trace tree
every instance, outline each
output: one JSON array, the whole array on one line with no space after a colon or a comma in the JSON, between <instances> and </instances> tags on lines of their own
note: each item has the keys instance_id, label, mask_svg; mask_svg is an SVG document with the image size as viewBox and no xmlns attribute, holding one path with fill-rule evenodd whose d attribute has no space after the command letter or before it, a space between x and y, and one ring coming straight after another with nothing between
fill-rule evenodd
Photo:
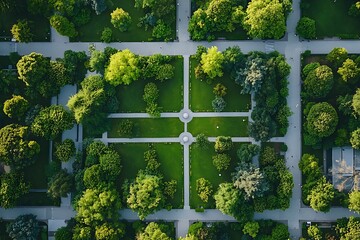
<instances>
[{"instance_id":1,"label":"tree","mask_svg":"<svg viewBox=\"0 0 360 240\"><path fill-rule=\"evenodd\" d=\"M78 34L73 23L69 21L66 17L56 14L50 17L50 25L61 35L71 37L76 37Z\"/></svg>"},{"instance_id":2,"label":"tree","mask_svg":"<svg viewBox=\"0 0 360 240\"><path fill-rule=\"evenodd\" d=\"M218 171L223 171L227 170L230 165L231 157L227 154L221 153L223 154L217 154L212 157L213 161L213 164Z\"/></svg>"},{"instance_id":3,"label":"tree","mask_svg":"<svg viewBox=\"0 0 360 240\"><path fill-rule=\"evenodd\" d=\"M73 230L73 240L80 240L91 239L92 237L92 231L91 227L83 225L84 224L76 224Z\"/></svg>"},{"instance_id":4,"label":"tree","mask_svg":"<svg viewBox=\"0 0 360 240\"><path fill-rule=\"evenodd\" d=\"M111 14L111 22L115 28L119 29L122 32L124 32L128 30L132 22L131 18L128 12L125 11L121 8L116 8Z\"/></svg>"},{"instance_id":5,"label":"tree","mask_svg":"<svg viewBox=\"0 0 360 240\"><path fill-rule=\"evenodd\" d=\"M142 220L148 215L152 213L163 206L164 202L164 198L162 190L161 180L162 180L159 176L151 175L147 175L141 172L136 178L134 183L130 184L129 194L127 197L127 203L130 208L138 213L140 219Z\"/></svg>"},{"instance_id":6,"label":"tree","mask_svg":"<svg viewBox=\"0 0 360 240\"><path fill-rule=\"evenodd\" d=\"M271 235L272 239L283 240L288 240L290 236L288 229L288 228L289 227L284 224L277 224L272 230L272 231Z\"/></svg>"},{"instance_id":7,"label":"tree","mask_svg":"<svg viewBox=\"0 0 360 240\"><path fill-rule=\"evenodd\" d=\"M78 52L77 52L70 50L65 50L63 60L64 66L68 73L70 78L70 84L80 83L84 78L86 73L87 73L87 69L85 67L85 62L89 61L88 60L88 57L84 51Z\"/></svg>"},{"instance_id":8,"label":"tree","mask_svg":"<svg viewBox=\"0 0 360 240\"><path fill-rule=\"evenodd\" d=\"M267 71L267 67L266 67L264 59L259 56L255 53L251 53L253 54L250 54L246 61L245 68L240 68L240 69L237 73L235 80L235 82L239 84L242 88L241 93L244 94L257 93L260 89L266 73Z\"/></svg>"},{"instance_id":9,"label":"tree","mask_svg":"<svg viewBox=\"0 0 360 240\"><path fill-rule=\"evenodd\" d=\"M232 140L231 137L220 136L216 138L215 143L215 151L218 153L223 153L229 151L233 146Z\"/></svg>"},{"instance_id":10,"label":"tree","mask_svg":"<svg viewBox=\"0 0 360 240\"><path fill-rule=\"evenodd\" d=\"M326 65L322 65L318 67L313 71L309 72L304 82L304 86L306 94L307 97L312 99L323 98L329 93L333 86L334 81L333 76L332 70Z\"/></svg>"},{"instance_id":11,"label":"tree","mask_svg":"<svg viewBox=\"0 0 360 240\"><path fill-rule=\"evenodd\" d=\"M210 41L214 39L215 37L212 33L211 35L212 29L210 23L210 21L207 16L206 12L203 9L199 8L193 14L189 22L188 31L189 32L192 39L193 40L198 41L206 39L206 40Z\"/></svg>"},{"instance_id":12,"label":"tree","mask_svg":"<svg viewBox=\"0 0 360 240\"><path fill-rule=\"evenodd\" d=\"M285 17L284 12L283 5L280 1L276 0L270 1L256 0L252 0L248 5L246 11L246 15L243 23L249 35L253 38L260 38L264 39L271 38L279 39L285 34L286 28Z\"/></svg>"},{"instance_id":13,"label":"tree","mask_svg":"<svg viewBox=\"0 0 360 240\"><path fill-rule=\"evenodd\" d=\"M356 91L356 92L353 96L351 105L355 113L360 116L360 89L359 87Z\"/></svg>"},{"instance_id":14,"label":"tree","mask_svg":"<svg viewBox=\"0 0 360 240\"><path fill-rule=\"evenodd\" d=\"M67 197L68 193L72 190L73 184L73 179L72 175L68 173L66 169L63 169L50 178L50 180L48 184L48 194L53 198Z\"/></svg>"},{"instance_id":15,"label":"tree","mask_svg":"<svg viewBox=\"0 0 360 240\"><path fill-rule=\"evenodd\" d=\"M124 136L129 137L132 135L134 126L134 122L128 119L125 119L120 122L119 130L118 130L120 134Z\"/></svg>"},{"instance_id":16,"label":"tree","mask_svg":"<svg viewBox=\"0 0 360 240\"><path fill-rule=\"evenodd\" d=\"M243 196L247 199L263 196L264 192L269 189L268 188L266 184L265 179L259 168L255 168L252 164L246 163L241 163L235 168L236 172L233 175L233 177L234 187L244 192L245 196Z\"/></svg>"},{"instance_id":17,"label":"tree","mask_svg":"<svg viewBox=\"0 0 360 240\"><path fill-rule=\"evenodd\" d=\"M212 26L212 31L227 31L232 32L235 28L232 23L233 23L232 19L233 13L232 15L233 9L233 2L230 0L218 0L214 1L210 1L206 11L205 11L210 22L210 26Z\"/></svg>"},{"instance_id":18,"label":"tree","mask_svg":"<svg viewBox=\"0 0 360 240\"><path fill-rule=\"evenodd\" d=\"M101 167L100 164L95 164L85 169L83 177L83 182L86 187L90 189L94 189L101 190L108 188L110 184L112 183L107 181L107 176L105 172Z\"/></svg>"},{"instance_id":19,"label":"tree","mask_svg":"<svg viewBox=\"0 0 360 240\"><path fill-rule=\"evenodd\" d=\"M224 97L227 93L226 91L227 89L223 84L219 83L213 88L213 93L218 97Z\"/></svg>"},{"instance_id":20,"label":"tree","mask_svg":"<svg viewBox=\"0 0 360 240\"><path fill-rule=\"evenodd\" d=\"M168 240L172 239L165 234L167 233L164 233L158 224L154 222L150 222L146 227L143 232L139 233L136 238L136 240L154 240L152 239L161 240Z\"/></svg>"},{"instance_id":21,"label":"tree","mask_svg":"<svg viewBox=\"0 0 360 240\"><path fill-rule=\"evenodd\" d=\"M96 226L95 235L96 240L117 240L122 238L125 234L125 227L124 225L117 222L113 223L105 223L99 226Z\"/></svg>"},{"instance_id":22,"label":"tree","mask_svg":"<svg viewBox=\"0 0 360 240\"><path fill-rule=\"evenodd\" d=\"M32 34L30 29L29 22L25 20L18 20L17 23L12 26L11 31L12 34L14 39L19 42L24 42L26 43L31 42L33 38L33 34Z\"/></svg>"},{"instance_id":23,"label":"tree","mask_svg":"<svg viewBox=\"0 0 360 240\"><path fill-rule=\"evenodd\" d=\"M30 188L28 184L26 183L25 183L23 175L15 172L10 172L12 173L7 173L2 175L0 179L1 180L0 191L0 206L4 208L11 208L15 206L19 198L28 193Z\"/></svg>"},{"instance_id":24,"label":"tree","mask_svg":"<svg viewBox=\"0 0 360 240\"><path fill-rule=\"evenodd\" d=\"M91 51L91 53L89 61L89 66L91 71L95 71L98 73L104 73L105 69L108 59L104 52L95 49Z\"/></svg>"},{"instance_id":25,"label":"tree","mask_svg":"<svg viewBox=\"0 0 360 240\"><path fill-rule=\"evenodd\" d=\"M346 82L351 79L357 78L360 74L360 69L357 65L353 60L348 58L348 59L345 60L342 65L338 70L337 72L338 72L342 79L343 80Z\"/></svg>"},{"instance_id":26,"label":"tree","mask_svg":"<svg viewBox=\"0 0 360 240\"><path fill-rule=\"evenodd\" d=\"M40 151L40 145L35 141L28 140L27 137L29 132L28 127L24 127L16 124L10 124L0 129L0 161L8 165L15 170L19 170L24 168L34 163L35 157Z\"/></svg>"},{"instance_id":27,"label":"tree","mask_svg":"<svg viewBox=\"0 0 360 240\"><path fill-rule=\"evenodd\" d=\"M70 129L74 126L75 121L73 115L69 112L61 105L52 105L41 110L37 116L35 117L34 121L31 126L31 130L35 135L43 137L47 139L54 139L65 130Z\"/></svg>"},{"instance_id":28,"label":"tree","mask_svg":"<svg viewBox=\"0 0 360 240\"><path fill-rule=\"evenodd\" d=\"M176 180L172 180L170 181L164 182L164 195L165 195L169 198L173 199L174 197L175 192L176 194L177 188L177 182Z\"/></svg>"},{"instance_id":29,"label":"tree","mask_svg":"<svg viewBox=\"0 0 360 240\"><path fill-rule=\"evenodd\" d=\"M104 154L100 155L100 165L103 171L105 172L109 179L114 180L121 175L120 174L122 168L120 156L115 150L109 150Z\"/></svg>"},{"instance_id":30,"label":"tree","mask_svg":"<svg viewBox=\"0 0 360 240\"><path fill-rule=\"evenodd\" d=\"M337 47L330 51L326 57L327 60L333 64L334 64L335 68L336 68L342 64L348 57L348 54L346 49L344 48L339 48Z\"/></svg>"},{"instance_id":31,"label":"tree","mask_svg":"<svg viewBox=\"0 0 360 240\"><path fill-rule=\"evenodd\" d=\"M337 222L336 231L340 238L342 240L358 239L360 236L360 231L359 233L360 225L360 219L356 217L352 216L351 215L348 219L344 218L338 219Z\"/></svg>"},{"instance_id":32,"label":"tree","mask_svg":"<svg viewBox=\"0 0 360 240\"><path fill-rule=\"evenodd\" d=\"M242 162L252 162L252 158L260 153L260 146L255 144L242 144L237 151L237 156L241 163ZM261 156L260 160L260 162L262 158ZM271 147L270 149L272 149Z\"/></svg>"},{"instance_id":33,"label":"tree","mask_svg":"<svg viewBox=\"0 0 360 240\"><path fill-rule=\"evenodd\" d=\"M243 233L246 234L247 234L253 238L256 238L257 234L258 234L260 227L258 222L252 221L254 222L247 222L244 227L243 229Z\"/></svg>"},{"instance_id":34,"label":"tree","mask_svg":"<svg viewBox=\"0 0 360 240\"><path fill-rule=\"evenodd\" d=\"M21 96L17 95L13 95L12 98L5 101L4 104L3 110L6 115L11 118L18 119L16 120L21 120L29 109L29 104L27 100Z\"/></svg>"},{"instance_id":35,"label":"tree","mask_svg":"<svg viewBox=\"0 0 360 240\"><path fill-rule=\"evenodd\" d=\"M232 183L221 183L217 191L214 196L216 204L216 208L225 214L233 216L240 222L244 222L252 220L254 212L253 207L249 203L245 201L243 194L238 191L233 185Z\"/></svg>"},{"instance_id":36,"label":"tree","mask_svg":"<svg viewBox=\"0 0 360 240\"><path fill-rule=\"evenodd\" d=\"M334 198L334 189L332 184L327 182L325 177L321 177L316 184L307 197L307 200L310 201L310 205L315 211L328 212L330 209L332 201Z\"/></svg>"},{"instance_id":37,"label":"tree","mask_svg":"<svg viewBox=\"0 0 360 240\"><path fill-rule=\"evenodd\" d=\"M351 133L351 135L350 142L353 148L356 149L360 149L360 128L357 129Z\"/></svg>"},{"instance_id":38,"label":"tree","mask_svg":"<svg viewBox=\"0 0 360 240\"><path fill-rule=\"evenodd\" d=\"M38 239L39 231L40 233L40 229L37 219L36 221L36 216L31 214L26 214L28 215L21 215L8 225L6 230L9 235L12 239L19 239L34 240Z\"/></svg>"},{"instance_id":39,"label":"tree","mask_svg":"<svg viewBox=\"0 0 360 240\"><path fill-rule=\"evenodd\" d=\"M316 69L321 66L319 62L312 62L310 63L305 65L305 66L302 71L302 75L305 77L307 77L308 74L312 71Z\"/></svg>"},{"instance_id":40,"label":"tree","mask_svg":"<svg viewBox=\"0 0 360 240\"><path fill-rule=\"evenodd\" d=\"M71 84L71 78L69 73L65 67L64 63L63 62L59 60L60 61L50 61L49 77L49 81L53 82L59 88L64 86L67 84Z\"/></svg>"},{"instance_id":41,"label":"tree","mask_svg":"<svg viewBox=\"0 0 360 240\"><path fill-rule=\"evenodd\" d=\"M152 37L153 37L156 39L164 39L165 41L169 41L172 35L172 29L170 25L166 23L162 20L161 19L157 21L156 24L153 29L152 33Z\"/></svg>"},{"instance_id":42,"label":"tree","mask_svg":"<svg viewBox=\"0 0 360 240\"><path fill-rule=\"evenodd\" d=\"M118 212L121 208L121 204L120 197L118 193L115 189L105 190L103 191L91 189L87 189L82 196L78 201L75 207L77 214L76 218L77 222L90 226L95 227L100 225L103 221L108 220L112 220L117 221L119 216Z\"/></svg>"},{"instance_id":43,"label":"tree","mask_svg":"<svg viewBox=\"0 0 360 240\"><path fill-rule=\"evenodd\" d=\"M211 182L210 181L205 179L206 178L200 178L196 180L196 189L197 193L201 200L207 203L208 201L209 196L211 195L213 191Z\"/></svg>"},{"instance_id":44,"label":"tree","mask_svg":"<svg viewBox=\"0 0 360 240\"><path fill-rule=\"evenodd\" d=\"M55 240L67 240L72 239L73 235L72 233L72 229L71 229L67 226L59 228L58 228L55 233Z\"/></svg>"},{"instance_id":45,"label":"tree","mask_svg":"<svg viewBox=\"0 0 360 240\"><path fill-rule=\"evenodd\" d=\"M17 68L20 81L21 79L26 85L26 95L35 100L40 97L38 96L45 97L50 97L58 93L60 89L56 85L56 83L49 82L47 79L50 67L50 60L46 58L41 54L33 52L29 54L22 57L17 64Z\"/></svg>"},{"instance_id":46,"label":"tree","mask_svg":"<svg viewBox=\"0 0 360 240\"><path fill-rule=\"evenodd\" d=\"M315 20L312 19L307 17L302 17L299 21L296 28L296 33L301 37L308 39L314 39L316 36L316 27Z\"/></svg>"},{"instance_id":47,"label":"tree","mask_svg":"<svg viewBox=\"0 0 360 240\"><path fill-rule=\"evenodd\" d=\"M137 80L140 75L140 70L138 66L138 59L136 55L131 52L127 49L122 51L114 54L110 57L110 61L109 65L106 69L105 74L105 79L111 84L115 86L122 84L129 85L133 81Z\"/></svg>"},{"instance_id":48,"label":"tree","mask_svg":"<svg viewBox=\"0 0 360 240\"><path fill-rule=\"evenodd\" d=\"M210 47L207 51L207 53L203 53L201 56L201 61L200 61L203 72L208 75L209 78L221 77L223 75L222 66L222 65L224 61L224 57L222 53L220 52L216 46L212 46L214 47Z\"/></svg>"},{"instance_id":49,"label":"tree","mask_svg":"<svg viewBox=\"0 0 360 240\"><path fill-rule=\"evenodd\" d=\"M219 112L223 111L226 106L226 104L225 100L221 97L215 97L215 98L212 102L212 106L214 111L217 112Z\"/></svg>"},{"instance_id":50,"label":"tree","mask_svg":"<svg viewBox=\"0 0 360 240\"><path fill-rule=\"evenodd\" d=\"M354 211L358 213L360 212L360 192L357 190L350 192L349 195L349 209Z\"/></svg>"},{"instance_id":51,"label":"tree","mask_svg":"<svg viewBox=\"0 0 360 240\"><path fill-rule=\"evenodd\" d=\"M303 175L308 176L312 175L313 177L321 175L320 169L319 166L319 162L318 158L315 157L315 155L305 154L304 153L298 165Z\"/></svg>"},{"instance_id":52,"label":"tree","mask_svg":"<svg viewBox=\"0 0 360 240\"><path fill-rule=\"evenodd\" d=\"M71 158L71 157L75 156L76 150L74 141L70 139L66 139L61 143L56 145L55 148L55 155L56 159L62 162L66 162L70 160Z\"/></svg>"},{"instance_id":53,"label":"tree","mask_svg":"<svg viewBox=\"0 0 360 240\"><path fill-rule=\"evenodd\" d=\"M152 82L145 84L144 91L143 100L147 103L152 102L156 102L159 96L159 91L156 84Z\"/></svg>"},{"instance_id":54,"label":"tree","mask_svg":"<svg viewBox=\"0 0 360 240\"><path fill-rule=\"evenodd\" d=\"M158 158L157 153L155 149L149 149L149 150L144 152L144 159L147 164L146 169L146 171L150 173L150 174L154 174L158 173L158 168L159 168L161 164L158 162Z\"/></svg>"},{"instance_id":55,"label":"tree","mask_svg":"<svg viewBox=\"0 0 360 240\"><path fill-rule=\"evenodd\" d=\"M321 102L316 104L312 106L307 117L306 128L309 134L320 138L327 137L334 133L335 130L338 123L338 116L336 111L329 103L325 102Z\"/></svg>"},{"instance_id":56,"label":"tree","mask_svg":"<svg viewBox=\"0 0 360 240\"><path fill-rule=\"evenodd\" d=\"M112 41L112 37L113 33L111 28L105 27L102 32L101 37L101 41L106 43L110 43Z\"/></svg>"},{"instance_id":57,"label":"tree","mask_svg":"<svg viewBox=\"0 0 360 240\"><path fill-rule=\"evenodd\" d=\"M205 134L201 133L197 135L196 138L195 146L201 149L208 149L210 144L210 140L209 142L207 135L206 137Z\"/></svg>"}]
</instances>

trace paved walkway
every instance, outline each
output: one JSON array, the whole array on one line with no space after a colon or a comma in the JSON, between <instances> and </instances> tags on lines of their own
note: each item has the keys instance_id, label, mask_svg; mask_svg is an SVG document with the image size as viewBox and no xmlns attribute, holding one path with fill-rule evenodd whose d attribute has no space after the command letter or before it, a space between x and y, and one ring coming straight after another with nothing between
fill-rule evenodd
<instances>
[{"instance_id":1,"label":"paved walkway","mask_svg":"<svg viewBox=\"0 0 360 240\"><path fill-rule=\"evenodd\" d=\"M333 221L338 218L356 215L347 209L341 208L332 208L329 213L316 213L310 208L301 206L301 174L297 166L299 160L301 156L301 138L300 131L301 127L300 76L300 53L306 50L310 50L316 54L326 54L335 47L344 47L351 53L360 53L359 42L354 40L344 41L335 40L313 41L300 41L295 34L295 28L300 15L300 0L293 0L293 10L290 14L287 21L287 34L285 38L279 41L231 41L195 42L189 41L189 35L187 29L190 12L190 0L181 1L177 0L177 19L176 23L178 40L170 43L154 42L109 43L111 44L96 43L96 48L102 51L107 45L121 50L127 48L138 54L147 55L158 53L172 55L182 55L184 59L184 108L181 112L171 113L163 113L160 117L178 117L184 124L184 133L187 137L187 123L194 117L250 117L251 112L221 113L194 113L189 110L189 56L196 52L197 46L202 45L209 47L215 45L222 51L231 46L238 45L245 54L251 51L270 51L274 49L285 55L288 62L291 66L288 103L293 113L290 119L290 127L285 137L271 139L272 142L287 142L288 150L286 154L287 165L294 177L294 187L290 208L285 211L277 210L254 214L256 219L265 218L288 222L292 239L298 239L301 233L300 221ZM105 143L114 142L178 142L184 145L184 209L177 209L169 211L163 210L147 217L148 220L157 220L162 219L176 222L177 228L177 236L184 236L191 221L234 221L234 218L223 214L217 210L207 210L203 213L197 213L189 208L189 144L184 142L181 137L165 138L108 138L106 132L101 139ZM71 43L65 38L52 31L52 43L39 43L17 44L6 42L0 42L0 55L7 55L17 48L19 54L24 55L33 52L38 52L52 58L63 57L63 52L69 49L88 52L90 43ZM73 217L75 213L69 205L68 199L64 199L61 207L47 207L43 208L37 207L23 207L5 210L0 208L0 216L5 219L13 219L23 213L32 213L42 220L50 219L52 231L63 224L63 220ZM70 138L77 142L82 141L82 127L79 126L63 133L63 139ZM77 90L67 85L58 97L52 101L65 105L69 96ZM119 114L111 114L109 118L149 118L147 113L121 113ZM122 218L130 220L138 220L137 214L129 210L121 210ZM241 142L254 142L250 137L236 137L232 141ZM209 141L214 141L216 137L211 137ZM185 111L190 116L184 117ZM71 169L71 166L62 166Z\"/></svg>"}]
</instances>

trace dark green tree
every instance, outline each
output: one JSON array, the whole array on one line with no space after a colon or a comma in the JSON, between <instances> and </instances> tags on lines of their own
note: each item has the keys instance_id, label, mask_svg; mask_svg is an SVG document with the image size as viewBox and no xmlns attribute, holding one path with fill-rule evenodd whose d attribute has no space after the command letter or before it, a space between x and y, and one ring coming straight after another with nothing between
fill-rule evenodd
<instances>
[{"instance_id":1,"label":"dark green tree","mask_svg":"<svg viewBox=\"0 0 360 240\"><path fill-rule=\"evenodd\" d=\"M73 184L73 176L66 171L68 170L63 169L50 178L50 180L48 184L48 194L53 198L67 197L68 193L72 190Z\"/></svg>"},{"instance_id":2,"label":"dark green tree","mask_svg":"<svg viewBox=\"0 0 360 240\"><path fill-rule=\"evenodd\" d=\"M36 221L36 216L31 214L26 214L28 215L21 215L14 220L16 221L11 222L7 227L7 232L12 239L19 239L34 240L38 239L39 231L40 233L40 229L37 219Z\"/></svg>"},{"instance_id":3,"label":"dark green tree","mask_svg":"<svg viewBox=\"0 0 360 240\"><path fill-rule=\"evenodd\" d=\"M30 25L28 21L26 20L18 20L17 23L12 26L11 31L12 34L14 39L19 42L23 42L27 43L32 41L33 37L33 35L31 32Z\"/></svg>"},{"instance_id":4,"label":"dark green tree","mask_svg":"<svg viewBox=\"0 0 360 240\"><path fill-rule=\"evenodd\" d=\"M307 17L302 17L299 21L296 28L296 33L301 37L308 39L314 39L316 36L316 25L315 20L312 19Z\"/></svg>"}]
</instances>

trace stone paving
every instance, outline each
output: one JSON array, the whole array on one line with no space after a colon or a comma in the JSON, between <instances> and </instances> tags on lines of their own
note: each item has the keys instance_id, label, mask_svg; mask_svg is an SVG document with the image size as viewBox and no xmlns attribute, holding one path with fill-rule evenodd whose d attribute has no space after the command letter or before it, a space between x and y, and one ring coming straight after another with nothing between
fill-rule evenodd
<instances>
[{"instance_id":1,"label":"stone paving","mask_svg":"<svg viewBox=\"0 0 360 240\"><path fill-rule=\"evenodd\" d=\"M298 239L301 235L301 228L300 221L333 221L339 218L357 215L345 208L332 208L329 213L317 213L310 208L301 206L301 174L297 166L299 160L301 156L301 136L300 131L301 127L300 76L300 53L310 49L315 54L326 54L335 47L344 47L351 53L360 53L359 41L350 40L346 41L335 40L311 41L300 41L295 34L295 28L300 15L300 0L293 0L293 10L290 14L287 21L287 33L284 39L277 41L230 41L196 42L191 41L187 29L190 13L191 0L177 0L177 41L168 43L162 42L100 43L95 43L96 48L102 51L107 45L121 50L127 48L140 55L150 55L156 53L171 55L182 55L184 59L184 109L178 113L162 113L160 117L178 117L184 124L184 131L179 137L171 138L107 138L107 133L103 134L101 140L107 143L112 142L178 142L184 146L184 209L163 210L148 216L146 220L160 220L175 221L177 228L177 236L185 236L191 221L234 221L235 219L222 213L218 210L210 209L200 214L189 208L189 146L194 140L192 134L187 132L187 123L194 117L250 117L251 112L217 113L192 113L189 108L189 56L195 53L197 46L202 45L209 47L215 45L222 51L231 46L238 45L245 54L251 51L270 51L275 50L284 55L291 66L288 103L293 114L290 118L290 127L285 137L271 139L272 142L284 142L289 146L286 155L287 165L294 177L294 187L290 208L284 211L280 210L268 211L254 214L256 219L271 219L288 222L291 239ZM46 43L31 43L25 44L4 42L0 42L0 55L7 55L16 49L21 55L38 52L52 58L63 57L63 52L69 49L88 52L88 48L91 43L71 43L68 39L52 31L52 42ZM75 215L68 198L63 198L61 207L22 207L10 209L0 209L0 217L7 219L13 219L21 214L32 213L42 220L49 220L49 231L54 231L59 227L64 225L64 220L71 218ZM77 126L64 133L62 139L71 138L76 142L78 147L82 139L82 126ZM65 105L69 96L74 94L74 87L66 86L54 102ZM112 118L145 118L150 116L143 113L119 113L108 116ZM123 219L132 220L138 219L137 214L125 208L121 213ZM232 141L241 142L254 142L250 137L234 137ZM209 140L214 141L216 136L211 136ZM70 165L62 166L71 170Z\"/></svg>"}]
</instances>

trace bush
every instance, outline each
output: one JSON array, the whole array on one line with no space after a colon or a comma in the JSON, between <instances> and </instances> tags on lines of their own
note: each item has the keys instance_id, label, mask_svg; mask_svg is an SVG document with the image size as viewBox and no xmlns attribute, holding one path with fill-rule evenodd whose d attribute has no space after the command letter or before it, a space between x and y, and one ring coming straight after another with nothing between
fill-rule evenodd
<instances>
[{"instance_id":1,"label":"bush","mask_svg":"<svg viewBox=\"0 0 360 240\"><path fill-rule=\"evenodd\" d=\"M63 142L55 146L55 155L56 159L60 161L65 162L69 161L75 154L76 150L74 141L70 139L65 139Z\"/></svg>"},{"instance_id":2,"label":"bush","mask_svg":"<svg viewBox=\"0 0 360 240\"><path fill-rule=\"evenodd\" d=\"M109 43L112 41L112 30L109 28L107 27L106 26L102 32L101 39L102 42Z\"/></svg>"},{"instance_id":3,"label":"bush","mask_svg":"<svg viewBox=\"0 0 360 240\"><path fill-rule=\"evenodd\" d=\"M72 175L68 173L65 169L62 169L50 179L48 186L48 194L53 198L67 197L67 194L72 190L73 184L73 179Z\"/></svg>"},{"instance_id":4,"label":"bush","mask_svg":"<svg viewBox=\"0 0 360 240\"><path fill-rule=\"evenodd\" d=\"M30 27L28 21L24 20L18 20L17 23L12 26L11 31L12 34L14 39L19 42L26 42L24 43L30 42L32 41L33 35L31 32Z\"/></svg>"},{"instance_id":5,"label":"bush","mask_svg":"<svg viewBox=\"0 0 360 240\"><path fill-rule=\"evenodd\" d=\"M316 27L315 20L312 19L307 17L302 17L299 21L296 28L296 33L301 37L308 39L314 39L316 36Z\"/></svg>"},{"instance_id":6,"label":"bush","mask_svg":"<svg viewBox=\"0 0 360 240\"><path fill-rule=\"evenodd\" d=\"M3 110L6 115L11 118L18 119L16 120L21 120L28 110L29 108L29 104L27 100L21 96L13 95L13 97L12 98L5 101L4 104Z\"/></svg>"},{"instance_id":7,"label":"bush","mask_svg":"<svg viewBox=\"0 0 360 240\"><path fill-rule=\"evenodd\" d=\"M127 31L129 28L132 22L130 15L125 11L121 8L116 8L111 14L111 22L115 28L119 29L122 32Z\"/></svg>"},{"instance_id":8,"label":"bush","mask_svg":"<svg viewBox=\"0 0 360 240\"><path fill-rule=\"evenodd\" d=\"M215 145L215 151L218 153L223 153L228 151L231 150L231 149L233 145L231 137L220 136L216 138Z\"/></svg>"},{"instance_id":9,"label":"bush","mask_svg":"<svg viewBox=\"0 0 360 240\"><path fill-rule=\"evenodd\" d=\"M221 97L216 97L212 102L212 106L214 111L216 112L220 112L223 111L226 106L226 104L225 100Z\"/></svg>"},{"instance_id":10,"label":"bush","mask_svg":"<svg viewBox=\"0 0 360 240\"><path fill-rule=\"evenodd\" d=\"M55 233L55 240L67 240L72 239L72 231L69 227L65 226L67 227L62 227L58 229L57 230Z\"/></svg>"},{"instance_id":11,"label":"bush","mask_svg":"<svg viewBox=\"0 0 360 240\"><path fill-rule=\"evenodd\" d=\"M212 157L213 160L213 164L218 171L223 171L227 170L230 164L231 158L228 154L216 154L216 155Z\"/></svg>"},{"instance_id":12,"label":"bush","mask_svg":"<svg viewBox=\"0 0 360 240\"><path fill-rule=\"evenodd\" d=\"M7 232L12 239L33 239L31 240L37 239L40 231L40 228L36 219L36 216L31 214L26 214L28 215L22 215L18 217L12 222L7 226Z\"/></svg>"},{"instance_id":13,"label":"bush","mask_svg":"<svg viewBox=\"0 0 360 240\"><path fill-rule=\"evenodd\" d=\"M72 37L76 37L78 34L78 33L75 28L74 24L69 21L66 17L59 15L52 15L50 19L50 25L55 28L58 33L64 36Z\"/></svg>"},{"instance_id":14,"label":"bush","mask_svg":"<svg viewBox=\"0 0 360 240\"><path fill-rule=\"evenodd\" d=\"M134 122L128 119L124 119L126 120L121 120L119 128L119 130L118 130L120 134L125 136L130 137L132 135L134 126Z\"/></svg>"},{"instance_id":15,"label":"bush","mask_svg":"<svg viewBox=\"0 0 360 240\"><path fill-rule=\"evenodd\" d=\"M306 128L309 134L313 136L321 138L330 136L330 135L334 133L335 130L338 123L338 116L336 111L333 106L326 102L322 102L314 105L311 108L308 115L307 114Z\"/></svg>"}]
</instances>

